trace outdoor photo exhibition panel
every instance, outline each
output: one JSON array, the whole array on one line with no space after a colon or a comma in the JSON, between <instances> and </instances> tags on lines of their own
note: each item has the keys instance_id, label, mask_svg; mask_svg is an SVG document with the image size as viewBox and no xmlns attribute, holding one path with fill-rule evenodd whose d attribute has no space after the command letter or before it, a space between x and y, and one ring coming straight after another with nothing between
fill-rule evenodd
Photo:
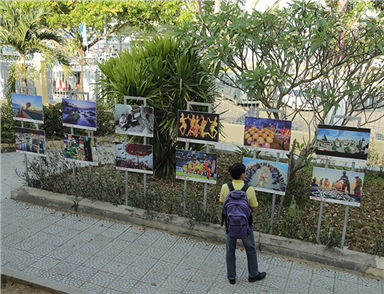
<instances>
[{"instance_id":1,"label":"outdoor photo exhibition panel","mask_svg":"<svg viewBox=\"0 0 384 294\"><path fill-rule=\"evenodd\" d=\"M203 112L192 111L178 110L177 119L178 124L177 137L177 141L208 144L213 144L219 142L219 114Z\"/></svg>"},{"instance_id":2,"label":"outdoor photo exhibition panel","mask_svg":"<svg viewBox=\"0 0 384 294\"><path fill-rule=\"evenodd\" d=\"M193 151L180 150L176 150L176 178L178 179L187 180L206 183L216 184L217 178L217 154L212 153L208 153Z\"/></svg>"},{"instance_id":3,"label":"outdoor photo exhibition panel","mask_svg":"<svg viewBox=\"0 0 384 294\"><path fill-rule=\"evenodd\" d=\"M74 128L91 130L95 131L97 126L96 121L97 123L96 116L96 102L84 100L62 98L62 114L63 126L71 127ZM76 92L73 93L76 94Z\"/></svg>"},{"instance_id":4,"label":"outdoor photo exhibition panel","mask_svg":"<svg viewBox=\"0 0 384 294\"><path fill-rule=\"evenodd\" d=\"M365 162L367 161L370 138L370 129L365 128L361 128L341 126L335 126L319 124L318 127L316 151L317 158L333 159L337 158L338 160L349 161L361 161Z\"/></svg>"},{"instance_id":5,"label":"outdoor photo exhibition panel","mask_svg":"<svg viewBox=\"0 0 384 294\"><path fill-rule=\"evenodd\" d=\"M153 137L154 115L154 108L152 107L132 105L116 104L115 107L115 132L119 134L123 134L139 136L148 137Z\"/></svg>"},{"instance_id":6,"label":"outdoor photo exhibition panel","mask_svg":"<svg viewBox=\"0 0 384 294\"><path fill-rule=\"evenodd\" d=\"M76 135L68 134L64 133L64 150L65 160L68 161L83 163L90 165L98 165L98 150L97 139L92 137Z\"/></svg>"},{"instance_id":7,"label":"outdoor photo exhibition panel","mask_svg":"<svg viewBox=\"0 0 384 294\"><path fill-rule=\"evenodd\" d=\"M147 145L131 143L123 142L115 142L116 166L116 170L122 170L140 173L153 174L153 145Z\"/></svg>"},{"instance_id":8,"label":"outdoor photo exhibition panel","mask_svg":"<svg viewBox=\"0 0 384 294\"><path fill-rule=\"evenodd\" d=\"M283 154L289 154L290 144L292 123L291 121L274 119L267 118L249 117L245 117L244 136L244 144L245 148L254 148L259 151L277 151Z\"/></svg>"},{"instance_id":9,"label":"outdoor photo exhibition panel","mask_svg":"<svg viewBox=\"0 0 384 294\"><path fill-rule=\"evenodd\" d=\"M46 146L45 131L43 130L15 127L16 152L42 156L46 156Z\"/></svg>"},{"instance_id":10,"label":"outdoor photo exhibition panel","mask_svg":"<svg viewBox=\"0 0 384 294\"><path fill-rule=\"evenodd\" d=\"M314 200L334 203L347 205L360 207L362 192L364 181L364 173L333 169L329 169L314 167L313 172L311 186L310 199Z\"/></svg>"},{"instance_id":11,"label":"outdoor photo exhibition panel","mask_svg":"<svg viewBox=\"0 0 384 294\"><path fill-rule=\"evenodd\" d=\"M22 94L11 93L12 106L13 112L13 118L14 120L30 122L39 123L44 123L43 114L42 96L36 96L32 95Z\"/></svg>"}]
</instances>

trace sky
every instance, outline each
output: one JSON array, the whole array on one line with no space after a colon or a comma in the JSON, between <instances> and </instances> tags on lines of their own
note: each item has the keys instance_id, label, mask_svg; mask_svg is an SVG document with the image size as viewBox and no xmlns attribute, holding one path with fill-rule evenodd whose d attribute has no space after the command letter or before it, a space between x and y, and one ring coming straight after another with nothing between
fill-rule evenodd
<instances>
[{"instance_id":1,"label":"sky","mask_svg":"<svg viewBox=\"0 0 384 294\"><path fill-rule=\"evenodd\" d=\"M82 100L72 99L67 99L65 98L63 99L70 103L75 105L79 108L92 108L96 109L96 103L91 101Z\"/></svg>"},{"instance_id":2,"label":"sky","mask_svg":"<svg viewBox=\"0 0 384 294\"><path fill-rule=\"evenodd\" d=\"M325 129L319 128L317 138L318 140L322 138L324 134L325 134L329 142L330 141L334 141L337 137L340 141L344 140L349 139L353 140L356 139L360 140L364 138L369 143L370 133L364 132L352 131L348 131L329 129Z\"/></svg>"},{"instance_id":3,"label":"sky","mask_svg":"<svg viewBox=\"0 0 384 294\"><path fill-rule=\"evenodd\" d=\"M260 0L256 7L256 10L263 11L269 6L273 5L273 2L274 4L276 0ZM291 4L292 0L283 0L278 4L280 8L281 7L287 7L290 2ZM245 6L248 11L249 9L254 1L255 0L246 0L246 4ZM324 4L324 0L318 0L319 3Z\"/></svg>"},{"instance_id":4,"label":"sky","mask_svg":"<svg viewBox=\"0 0 384 294\"><path fill-rule=\"evenodd\" d=\"M14 103L23 106L21 107L26 107L26 103L29 102L31 103L30 109L38 110L42 110L42 97L40 96L28 95L24 94L20 94L12 93L12 103Z\"/></svg>"}]
</instances>

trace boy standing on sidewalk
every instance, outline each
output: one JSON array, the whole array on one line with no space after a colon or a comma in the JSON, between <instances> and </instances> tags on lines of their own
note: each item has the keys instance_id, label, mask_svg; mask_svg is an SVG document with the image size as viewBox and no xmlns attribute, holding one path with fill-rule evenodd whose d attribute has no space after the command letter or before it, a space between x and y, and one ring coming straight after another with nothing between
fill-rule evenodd
<instances>
[{"instance_id":1,"label":"boy standing on sidewalk","mask_svg":"<svg viewBox=\"0 0 384 294\"><path fill-rule=\"evenodd\" d=\"M259 272L258 269L257 255L253 229L253 225L251 226L251 232L246 239L242 239L247 255L249 278L249 282L254 282L262 279L266 276L266 272ZM236 278L236 261L235 252L237 239L230 237L227 233L226 240L226 254L227 274L230 284L235 284ZM229 167L229 172L232 178L233 178L232 183L235 190L241 190L244 185L244 180L246 175L245 170L245 165L241 163L236 163ZM255 212L258 205L254 189L250 186L246 191L246 192L251 212ZM221 189L220 198L220 202L224 203L225 199L230 192L228 184L224 184Z\"/></svg>"}]
</instances>

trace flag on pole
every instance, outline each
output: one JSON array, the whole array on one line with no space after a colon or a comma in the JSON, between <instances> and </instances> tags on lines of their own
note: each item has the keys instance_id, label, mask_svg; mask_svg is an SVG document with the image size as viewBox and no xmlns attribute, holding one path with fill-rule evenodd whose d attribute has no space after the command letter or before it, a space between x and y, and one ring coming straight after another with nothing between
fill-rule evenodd
<instances>
[{"instance_id":1,"label":"flag on pole","mask_svg":"<svg viewBox=\"0 0 384 294\"><path fill-rule=\"evenodd\" d=\"M87 43L87 35L86 22L84 22L80 25L79 30L79 31L82 37L83 41L83 45L85 45L86 47Z\"/></svg>"}]
</instances>

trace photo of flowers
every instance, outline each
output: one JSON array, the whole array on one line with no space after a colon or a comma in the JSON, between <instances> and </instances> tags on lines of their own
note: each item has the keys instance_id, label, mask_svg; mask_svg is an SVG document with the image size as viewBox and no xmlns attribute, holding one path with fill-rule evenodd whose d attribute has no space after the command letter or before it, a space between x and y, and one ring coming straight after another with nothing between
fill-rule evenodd
<instances>
[{"instance_id":1,"label":"photo of flowers","mask_svg":"<svg viewBox=\"0 0 384 294\"><path fill-rule=\"evenodd\" d=\"M154 107L148 107L133 105L115 104L115 132L119 134L127 134L132 135L149 137L153 137L154 115Z\"/></svg>"},{"instance_id":2,"label":"photo of flowers","mask_svg":"<svg viewBox=\"0 0 384 294\"><path fill-rule=\"evenodd\" d=\"M116 165L116 169L123 170L140 173L153 174L153 145L147 145L131 143L123 142L115 142Z\"/></svg>"},{"instance_id":3,"label":"photo of flowers","mask_svg":"<svg viewBox=\"0 0 384 294\"><path fill-rule=\"evenodd\" d=\"M244 182L255 188L255 190L260 191L282 195L285 195L286 188L287 184L288 164L286 163L277 162L258 159L250 158L243 157L243 163L246 167L246 177Z\"/></svg>"},{"instance_id":4,"label":"photo of flowers","mask_svg":"<svg viewBox=\"0 0 384 294\"><path fill-rule=\"evenodd\" d=\"M39 123L44 123L43 114L42 96L38 96L22 94L11 93L12 106L13 112L13 119L15 120L32 122Z\"/></svg>"},{"instance_id":5,"label":"photo of flowers","mask_svg":"<svg viewBox=\"0 0 384 294\"><path fill-rule=\"evenodd\" d=\"M83 163L87 163L89 165L98 165L98 150L97 139L92 137L83 136L68 134L64 133L64 151L66 161L74 161Z\"/></svg>"},{"instance_id":6,"label":"photo of flowers","mask_svg":"<svg viewBox=\"0 0 384 294\"><path fill-rule=\"evenodd\" d=\"M364 181L364 173L351 171L314 167L313 172L311 186L310 199L315 200L335 203L353 206L360 206Z\"/></svg>"},{"instance_id":7,"label":"photo of flowers","mask_svg":"<svg viewBox=\"0 0 384 294\"><path fill-rule=\"evenodd\" d=\"M177 141L187 142L202 143L210 143L219 141L219 114L191 111L178 110L177 120L178 124L177 137Z\"/></svg>"},{"instance_id":8,"label":"photo of flowers","mask_svg":"<svg viewBox=\"0 0 384 294\"><path fill-rule=\"evenodd\" d=\"M292 123L291 121L273 119L263 118L249 117L245 117L244 138L244 145L256 148L258 150L272 150L281 151L286 153L289 152L290 147L290 143Z\"/></svg>"},{"instance_id":9,"label":"photo of flowers","mask_svg":"<svg viewBox=\"0 0 384 294\"><path fill-rule=\"evenodd\" d=\"M81 129L96 130L97 123L96 118L96 102L81 100L62 98L62 114L63 126L72 127Z\"/></svg>"},{"instance_id":10,"label":"photo of flowers","mask_svg":"<svg viewBox=\"0 0 384 294\"><path fill-rule=\"evenodd\" d=\"M25 153L42 156L46 156L45 154L46 148L45 131L43 130L31 129L27 128L15 127L16 152L21 153Z\"/></svg>"},{"instance_id":11,"label":"photo of flowers","mask_svg":"<svg viewBox=\"0 0 384 294\"><path fill-rule=\"evenodd\" d=\"M316 154L329 159L335 157L355 159L366 161L368 156L368 151L370 139L370 129L364 128L358 128L342 126L333 126L320 124L318 127L317 140Z\"/></svg>"},{"instance_id":12,"label":"photo of flowers","mask_svg":"<svg viewBox=\"0 0 384 294\"><path fill-rule=\"evenodd\" d=\"M176 179L180 179L193 181L207 183L216 184L217 178L217 154L192 151L180 150L176 150Z\"/></svg>"}]
</instances>

